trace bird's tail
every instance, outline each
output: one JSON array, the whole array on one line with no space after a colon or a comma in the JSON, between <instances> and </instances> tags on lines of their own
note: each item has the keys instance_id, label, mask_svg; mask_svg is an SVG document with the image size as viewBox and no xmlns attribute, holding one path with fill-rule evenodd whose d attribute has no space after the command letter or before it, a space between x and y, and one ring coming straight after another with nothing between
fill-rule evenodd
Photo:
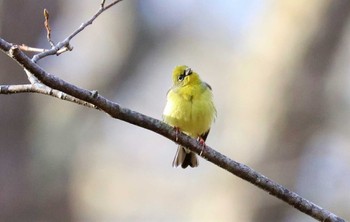
<instances>
[{"instance_id":1,"label":"bird's tail","mask_svg":"<svg viewBox=\"0 0 350 222\"><path fill-rule=\"evenodd\" d=\"M196 154L192 152L186 148L182 146L179 146L176 153L175 157L172 164L173 167L177 167L181 165L182 168L186 168L187 166L196 167L198 166L198 160Z\"/></svg>"}]
</instances>

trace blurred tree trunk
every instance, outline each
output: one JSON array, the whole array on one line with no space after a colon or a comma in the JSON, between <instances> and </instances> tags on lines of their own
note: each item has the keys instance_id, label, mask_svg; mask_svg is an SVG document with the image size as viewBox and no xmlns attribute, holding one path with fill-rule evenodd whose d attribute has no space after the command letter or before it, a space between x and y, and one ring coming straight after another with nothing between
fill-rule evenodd
<instances>
[{"instance_id":1,"label":"blurred tree trunk","mask_svg":"<svg viewBox=\"0 0 350 222\"><path fill-rule=\"evenodd\" d=\"M276 127L280 130L273 135L272 134L266 155L261 162L262 168L271 169L265 171L268 176L295 191L295 183L300 164L300 158L313 136L322 130L326 128L328 109L326 99L325 85L328 78L331 73L329 72L336 52L350 16L350 1L334 1L328 5L323 16L320 19L319 24L305 50L299 65L293 70L288 70L294 73L290 82L285 92L284 111L281 116L279 123L284 124ZM255 213L253 221L291 221L286 216L291 207L284 203L266 198L261 201L260 207Z\"/></svg>"},{"instance_id":2,"label":"blurred tree trunk","mask_svg":"<svg viewBox=\"0 0 350 222\"><path fill-rule=\"evenodd\" d=\"M30 119L31 111L31 107L29 101L30 95L13 95L11 96L1 96L0 101L0 127L1 127L0 140L0 221L71 221L71 216L66 187L60 191L62 195L58 197L50 202L44 202L38 198L38 192L42 191L42 187L36 187L33 183L31 176L32 152L31 146L33 138L29 138L28 125L32 124ZM43 11L44 7L57 9L57 5L56 1L46 1L42 3L31 1L1 1L0 19L0 35L8 41L19 44L24 43L31 46L35 46L40 33L44 33L43 20ZM21 68L5 55L1 53L0 58L0 82L3 84L16 84L28 82L25 74ZM45 184L45 178L41 178L42 181L36 181L35 184Z\"/></svg>"}]
</instances>

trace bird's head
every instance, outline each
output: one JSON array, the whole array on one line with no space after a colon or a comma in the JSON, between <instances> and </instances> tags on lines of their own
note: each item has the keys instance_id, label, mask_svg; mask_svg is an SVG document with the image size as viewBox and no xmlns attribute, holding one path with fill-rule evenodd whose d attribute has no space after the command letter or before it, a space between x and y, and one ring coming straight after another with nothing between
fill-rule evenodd
<instances>
[{"instance_id":1,"label":"bird's head","mask_svg":"<svg viewBox=\"0 0 350 222\"><path fill-rule=\"evenodd\" d=\"M185 65L181 65L183 66L178 66L174 69L172 77L173 79L173 84L176 86L184 86L188 85L197 84L201 83L201 81L198 74L192 70L192 69Z\"/></svg>"}]
</instances>

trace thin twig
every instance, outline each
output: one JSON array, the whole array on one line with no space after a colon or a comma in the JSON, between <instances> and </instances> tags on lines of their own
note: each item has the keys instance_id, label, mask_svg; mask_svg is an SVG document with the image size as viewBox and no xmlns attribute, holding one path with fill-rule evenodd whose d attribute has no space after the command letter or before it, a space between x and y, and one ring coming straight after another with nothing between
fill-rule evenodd
<instances>
[{"instance_id":1,"label":"thin twig","mask_svg":"<svg viewBox=\"0 0 350 222\"><path fill-rule=\"evenodd\" d=\"M105 1L103 1L102 0L100 9L87 21L81 24L78 29L77 29L61 42L59 42L51 48L51 49L33 56L32 60L35 64L36 63L41 59L48 56L53 55L57 55L57 53L60 49L65 48L66 48L71 51L72 47L70 46L70 42L74 37L88 26L92 24L97 17L105 11L113 6L118 3L122 1L123 0L116 0L105 6Z\"/></svg>"},{"instance_id":2,"label":"thin twig","mask_svg":"<svg viewBox=\"0 0 350 222\"><path fill-rule=\"evenodd\" d=\"M40 53L33 56L32 61L35 63L39 61L41 59L47 56L54 55L59 55L65 52L73 50L73 48L70 44L70 40L83 30L89 25L91 25L96 18L105 11L116 4L122 1L123 0L118 0L114 1L106 6L105 7L105 2L106 1L102 0L100 9L96 12L94 16L86 22L84 23L76 30L63 41L55 45L51 39L51 28L49 22L49 13L47 9L44 9L44 17L45 19L44 24L47 34L47 38L52 47L51 49L39 49L26 46L25 45L19 46L20 48L25 50L26 51L35 51L40 52ZM28 79L31 82L29 83L36 84L40 81L27 70L25 69Z\"/></svg>"},{"instance_id":3,"label":"thin twig","mask_svg":"<svg viewBox=\"0 0 350 222\"><path fill-rule=\"evenodd\" d=\"M25 72L30 83L34 85L37 84L41 83L40 82L35 76L26 69L24 69Z\"/></svg>"},{"instance_id":4,"label":"thin twig","mask_svg":"<svg viewBox=\"0 0 350 222\"><path fill-rule=\"evenodd\" d=\"M24 44L20 45L19 44L19 48L23 51L32 52L41 53L47 51L47 49L37 48L31 47Z\"/></svg>"},{"instance_id":5,"label":"thin twig","mask_svg":"<svg viewBox=\"0 0 350 222\"><path fill-rule=\"evenodd\" d=\"M281 185L275 182L247 166L230 159L224 155L207 146L204 151L202 146L194 139L182 133L177 133L168 125L158 120L120 106L121 105L108 100L97 93L80 88L57 77L48 73L37 64L32 61L17 47L0 38L0 48L8 55L20 64L24 68L28 70L32 73L44 84L54 89L61 91L92 104L113 117L135 125L139 126L157 133L177 143L189 148L192 151L198 154L202 152L201 156L209 161L235 175L255 185L281 200L291 205L300 211L320 221L335 222L345 222L345 220L300 196L296 193L288 190Z\"/></svg>"},{"instance_id":6,"label":"thin twig","mask_svg":"<svg viewBox=\"0 0 350 222\"><path fill-rule=\"evenodd\" d=\"M47 9L44 9L44 24L47 34L47 39L51 46L52 47L54 47L55 44L53 42L51 38L51 29L49 21L49 13Z\"/></svg>"},{"instance_id":7,"label":"thin twig","mask_svg":"<svg viewBox=\"0 0 350 222\"><path fill-rule=\"evenodd\" d=\"M100 8L104 8L105 2L105 0L102 0L100 4Z\"/></svg>"},{"instance_id":8,"label":"thin twig","mask_svg":"<svg viewBox=\"0 0 350 222\"><path fill-rule=\"evenodd\" d=\"M76 98L60 91L56 90L44 85L39 83L40 84L33 84L13 85L0 85L0 94L7 94L30 93L37 93L54 97L59 98L59 99L71 102L90 108L99 109L94 105L92 104Z\"/></svg>"},{"instance_id":9,"label":"thin twig","mask_svg":"<svg viewBox=\"0 0 350 222\"><path fill-rule=\"evenodd\" d=\"M95 91L89 91L78 87L48 73L35 63L46 56L56 54L61 50L71 48L69 44L71 39L94 21L101 13L122 0L115 1L106 6L104 0L102 0L100 9L90 20L83 24L62 42L57 44L51 49L34 56L32 60L27 57L23 52L21 52L19 47L9 43L0 38L0 49L16 61L24 68L27 73L33 74L38 83L23 85L12 85L0 86L0 94L6 94L32 92L54 96L58 98L77 103L81 105L90 104L88 107L100 109L113 117L155 132L176 142L190 149L209 161L239 177L255 185L296 208L305 213L320 221L337 222L344 222L345 220L328 211L305 199L245 165L232 160L220 153L207 146L204 150L202 146L194 139L182 133L176 133L173 128L158 120L120 106L119 104L112 102L101 96ZM82 103L77 102L76 100L82 101Z\"/></svg>"}]
</instances>

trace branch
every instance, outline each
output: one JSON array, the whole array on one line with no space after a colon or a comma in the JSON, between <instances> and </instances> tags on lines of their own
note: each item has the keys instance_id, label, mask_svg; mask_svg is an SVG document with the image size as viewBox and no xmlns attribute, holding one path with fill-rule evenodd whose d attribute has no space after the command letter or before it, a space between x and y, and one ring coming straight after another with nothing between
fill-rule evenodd
<instances>
[{"instance_id":1,"label":"branch","mask_svg":"<svg viewBox=\"0 0 350 222\"><path fill-rule=\"evenodd\" d=\"M62 92L51 88L42 84L25 84L21 85L0 85L0 94L7 94L28 93L37 93L47 95L58 98L62 100L63 100L75 103L90 108L98 109L99 108L92 104L76 98L66 94Z\"/></svg>"},{"instance_id":2,"label":"branch","mask_svg":"<svg viewBox=\"0 0 350 222\"><path fill-rule=\"evenodd\" d=\"M54 47L54 44L51 38L51 29L49 21L49 13L47 9L44 9L44 19L45 17L44 25L47 32L47 39L51 46Z\"/></svg>"},{"instance_id":3,"label":"branch","mask_svg":"<svg viewBox=\"0 0 350 222\"><path fill-rule=\"evenodd\" d=\"M90 91L80 88L57 77L48 73L24 54L18 47L11 44L0 38L0 47L2 51L18 62L18 64L31 73L42 83L52 88L63 92L81 100L94 105L114 118L127 122L152 131L188 148L214 164L243 179L266 191L270 194L293 206L300 211L320 221L335 222L344 222L345 220L311 202L268 178L245 165L230 159L224 155L207 146L204 148L194 139L182 133L179 134L174 131L173 128L161 121L123 107L101 96L95 91Z\"/></svg>"},{"instance_id":4,"label":"branch","mask_svg":"<svg viewBox=\"0 0 350 222\"><path fill-rule=\"evenodd\" d=\"M38 49L25 46L26 45L19 46L11 44L0 38L0 49L16 61L22 66L32 84L18 85L0 85L0 94L29 93L38 93L48 95L89 107L97 109L105 112L113 117L155 132L173 141L191 149L191 150L211 162L239 177L257 186L296 208L305 213L320 221L339 222L345 220L322 208L292 192L275 182L245 165L234 161L220 153L207 146L204 148L194 139L182 133L175 133L173 128L158 120L120 106L120 105L109 100L99 95L97 91L89 91L78 87L62 80L44 70L36 64L39 60L47 56L59 54L73 49L70 45L70 40L92 23L100 14L122 0L116 0L105 6L105 0L101 0L100 8L92 18L83 24L63 41L54 45L51 39L51 29L48 22L49 16L48 12L44 10L45 22L45 27L47 31L47 37L52 47L51 49ZM30 60L21 50L40 52Z\"/></svg>"},{"instance_id":5,"label":"branch","mask_svg":"<svg viewBox=\"0 0 350 222\"><path fill-rule=\"evenodd\" d=\"M34 55L32 59L33 62L36 63L41 59L48 56L53 55L58 55L60 51L60 53L67 51L71 51L73 48L70 44L71 39L72 39L78 34L82 31L88 26L92 24L97 17L105 11L113 6L118 3L122 1L123 0L116 0L105 6L105 0L103 0L100 5L101 5L100 9L86 22L82 23L78 29L77 29L61 42L59 42L55 45L49 50L45 50L44 52ZM48 19L45 15L45 26L47 30L48 36L47 38L49 38L49 34L51 30L49 30L46 26L46 21L48 21ZM51 39L49 41L51 45L52 44Z\"/></svg>"}]
</instances>

